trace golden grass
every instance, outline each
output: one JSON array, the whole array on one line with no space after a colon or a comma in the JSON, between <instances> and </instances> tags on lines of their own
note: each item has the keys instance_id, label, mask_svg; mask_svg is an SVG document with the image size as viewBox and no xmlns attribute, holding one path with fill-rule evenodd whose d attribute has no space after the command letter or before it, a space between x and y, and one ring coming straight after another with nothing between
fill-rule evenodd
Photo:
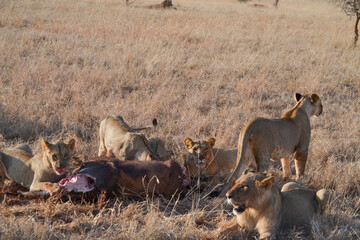
<instances>
[{"instance_id":1,"label":"golden grass","mask_svg":"<svg viewBox=\"0 0 360 240\"><path fill-rule=\"evenodd\" d=\"M161 2L137 0L127 8L125 1L103 0L14 1L2 0L0 4L0 133L5 138L0 147L5 148L20 142L30 142L35 152L40 151L39 138L54 140L71 136L77 138L76 154L82 161L96 155L98 146L98 125L101 120L111 114L122 115L131 126L147 125L154 116L159 119L159 128L145 132L148 137L159 137L165 140L168 148L178 154L185 151L182 141L185 137L198 138L217 137L216 147L235 147L240 129L248 121L258 116L275 118L294 104L293 92L316 93L323 99L324 113L318 118L312 119L312 136L306 174L308 178L301 183L312 188L328 187L336 192L324 215L315 219L310 234L295 230L280 235L285 239L303 238L314 239L358 239L360 235L359 209L360 205L360 167L359 163L360 127L359 109L360 103L360 47L353 49L353 22L339 9L324 0L313 1L307 0L280 1L277 9L272 6L273 1L261 0L243 3L231 0L173 1L176 10L156 10L143 7ZM63 203L54 199L29 201L1 194L0 210L0 239L92 239L97 238L120 239L198 239L205 236L229 219L219 203L215 204L211 200L197 201L201 195L195 193L182 200L169 202L161 198L150 201L136 201L129 199L120 199L100 204L83 204ZM279 163L272 163L272 172L279 177L281 169ZM250 238L254 233L242 231L235 238ZM253 4L261 4L266 7L257 7ZM279 186L285 182L278 180Z\"/></svg>"}]
</instances>

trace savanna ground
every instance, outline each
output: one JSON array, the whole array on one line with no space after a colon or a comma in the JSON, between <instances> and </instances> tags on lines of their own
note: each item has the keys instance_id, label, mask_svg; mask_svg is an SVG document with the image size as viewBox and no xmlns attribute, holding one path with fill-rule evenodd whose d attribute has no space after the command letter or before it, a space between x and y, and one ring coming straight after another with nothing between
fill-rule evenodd
<instances>
[{"instance_id":1,"label":"savanna ground","mask_svg":"<svg viewBox=\"0 0 360 240\"><path fill-rule=\"evenodd\" d=\"M176 9L162 10L144 8L156 1L137 0L129 6L119 0L52 0L48 1L28 0L0 0L0 119L1 149L23 142L29 143L35 153L41 151L39 141L43 137L50 141L72 137L76 139L76 156L81 162L97 154L99 121L111 114L121 115L132 127L148 124L154 116L159 120L159 128L145 131L145 136L162 138L177 157L184 151L183 141L184 137L199 138L217 137L216 146L224 148L236 147L239 131L246 122L258 116L275 118L294 105L293 92L316 93L321 97L324 107L323 115L311 120L312 132L306 177L300 182L310 188L330 188L334 193L324 214L315 218L309 231L298 229L282 233L280 239L360 239L360 110L360 47L353 48L353 21L327 0L281 0L277 9L270 0L252 1L243 3L232 0L181 0L173 2ZM0 239L198 239L206 236L229 220L232 214L223 210L222 200L202 199L203 195L196 190L181 200L167 200L160 197L138 200L123 197L94 203L61 202L57 198L28 200L5 194L12 185L1 180ZM276 176L278 185L282 186L280 163L272 163L270 171ZM241 230L234 238L247 239L257 237L256 233Z\"/></svg>"}]
</instances>

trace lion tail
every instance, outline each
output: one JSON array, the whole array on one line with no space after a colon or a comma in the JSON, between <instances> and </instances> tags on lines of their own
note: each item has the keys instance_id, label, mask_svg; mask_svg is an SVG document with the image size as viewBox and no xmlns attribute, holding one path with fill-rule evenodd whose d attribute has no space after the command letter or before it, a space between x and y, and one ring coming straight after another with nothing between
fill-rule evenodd
<instances>
[{"instance_id":1,"label":"lion tail","mask_svg":"<svg viewBox=\"0 0 360 240\"><path fill-rule=\"evenodd\" d=\"M148 125L144 127L136 128L131 129L136 132L143 130L144 130L156 127L157 125L157 120L155 117L152 121L152 124L150 125Z\"/></svg>"},{"instance_id":2,"label":"lion tail","mask_svg":"<svg viewBox=\"0 0 360 240\"><path fill-rule=\"evenodd\" d=\"M137 132L139 131L148 129L156 127L158 124L157 120L155 117L152 121L152 124L143 127L137 128L133 128L129 126L121 116L117 115L113 115L109 116L105 119L112 118L113 118L119 121L125 130L129 131L130 132Z\"/></svg>"},{"instance_id":3,"label":"lion tail","mask_svg":"<svg viewBox=\"0 0 360 240\"><path fill-rule=\"evenodd\" d=\"M220 191L220 196L223 196L226 191L231 183L233 179L237 177L240 170L243 164L243 163L245 156L246 148L251 135L253 131L255 126L254 121L255 123L256 119L253 121L249 122L246 126L241 129L239 136L238 146L237 161L236 167L231 176L229 177L224 185Z\"/></svg>"}]
</instances>

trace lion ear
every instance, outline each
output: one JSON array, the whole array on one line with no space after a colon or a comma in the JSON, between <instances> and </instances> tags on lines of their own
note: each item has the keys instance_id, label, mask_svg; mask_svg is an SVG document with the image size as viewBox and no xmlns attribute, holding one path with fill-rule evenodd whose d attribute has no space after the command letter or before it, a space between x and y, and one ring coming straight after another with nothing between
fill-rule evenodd
<instances>
[{"instance_id":1,"label":"lion ear","mask_svg":"<svg viewBox=\"0 0 360 240\"><path fill-rule=\"evenodd\" d=\"M70 139L67 143L66 145L69 150L73 151L75 146L75 140L74 139Z\"/></svg>"},{"instance_id":2,"label":"lion ear","mask_svg":"<svg viewBox=\"0 0 360 240\"><path fill-rule=\"evenodd\" d=\"M302 96L300 93L295 92L294 95L295 100L298 102L301 100Z\"/></svg>"},{"instance_id":3,"label":"lion ear","mask_svg":"<svg viewBox=\"0 0 360 240\"><path fill-rule=\"evenodd\" d=\"M319 96L316 94L312 94L310 97L311 102L314 103L315 103L319 100L320 100Z\"/></svg>"},{"instance_id":4,"label":"lion ear","mask_svg":"<svg viewBox=\"0 0 360 240\"><path fill-rule=\"evenodd\" d=\"M267 190L271 188L274 182L274 177L269 177L267 178L266 178L261 181L256 180L256 185L259 187L265 187Z\"/></svg>"},{"instance_id":5,"label":"lion ear","mask_svg":"<svg viewBox=\"0 0 360 240\"><path fill-rule=\"evenodd\" d=\"M206 140L207 145L211 148L213 148L215 144L215 140L216 142L215 138L211 137L213 138L208 138L210 139Z\"/></svg>"},{"instance_id":6,"label":"lion ear","mask_svg":"<svg viewBox=\"0 0 360 240\"><path fill-rule=\"evenodd\" d=\"M193 143L192 139L188 138L185 138L184 140L184 144L187 150L191 149L193 145Z\"/></svg>"},{"instance_id":7,"label":"lion ear","mask_svg":"<svg viewBox=\"0 0 360 240\"><path fill-rule=\"evenodd\" d=\"M53 145L49 143L43 139L41 141L42 148L44 152L49 153L50 153L51 149Z\"/></svg>"}]
</instances>

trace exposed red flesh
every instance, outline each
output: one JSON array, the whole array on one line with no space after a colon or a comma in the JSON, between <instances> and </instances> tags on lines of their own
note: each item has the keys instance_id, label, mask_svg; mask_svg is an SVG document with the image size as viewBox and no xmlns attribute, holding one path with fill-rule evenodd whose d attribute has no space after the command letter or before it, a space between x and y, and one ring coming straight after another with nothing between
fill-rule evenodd
<instances>
[{"instance_id":1,"label":"exposed red flesh","mask_svg":"<svg viewBox=\"0 0 360 240\"><path fill-rule=\"evenodd\" d=\"M74 175L69 177L66 177L61 180L60 180L58 184L62 187L63 187L69 192L73 191L78 192L87 192L93 190L95 185L96 178L93 177L89 175L82 173L78 173Z\"/></svg>"}]
</instances>

